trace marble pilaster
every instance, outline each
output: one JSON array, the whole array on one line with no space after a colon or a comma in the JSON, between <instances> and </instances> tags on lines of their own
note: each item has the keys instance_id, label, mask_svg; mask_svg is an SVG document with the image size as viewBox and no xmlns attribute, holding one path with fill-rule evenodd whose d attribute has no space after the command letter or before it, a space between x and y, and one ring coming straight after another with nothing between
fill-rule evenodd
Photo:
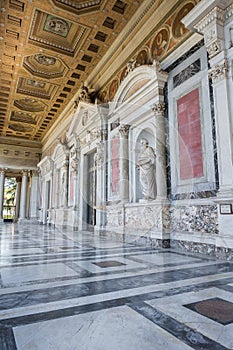
<instances>
[{"instance_id":1,"label":"marble pilaster","mask_svg":"<svg viewBox=\"0 0 233 350\"><path fill-rule=\"evenodd\" d=\"M68 203L68 162L69 164L68 159L66 159L63 164L62 169L63 173L62 174L62 185L61 183L62 188L61 188L63 196L62 195L61 206L66 207L67 207Z\"/></svg>"},{"instance_id":2,"label":"marble pilaster","mask_svg":"<svg viewBox=\"0 0 233 350\"><path fill-rule=\"evenodd\" d=\"M104 207L106 198L105 193L105 172L106 170L104 166L105 154L104 144L103 141L102 141L97 144L97 149L95 158L96 174L96 226L95 230L100 231L105 225L105 212Z\"/></svg>"},{"instance_id":3,"label":"marble pilaster","mask_svg":"<svg viewBox=\"0 0 233 350\"><path fill-rule=\"evenodd\" d=\"M3 207L4 193L5 177L5 171L7 170L3 169L0 169L0 222L4 221L3 220Z\"/></svg>"},{"instance_id":4,"label":"marble pilaster","mask_svg":"<svg viewBox=\"0 0 233 350\"><path fill-rule=\"evenodd\" d=\"M122 203L128 202L129 200L129 158L128 137L130 125L123 125L119 128L120 138L120 199Z\"/></svg>"}]
</instances>

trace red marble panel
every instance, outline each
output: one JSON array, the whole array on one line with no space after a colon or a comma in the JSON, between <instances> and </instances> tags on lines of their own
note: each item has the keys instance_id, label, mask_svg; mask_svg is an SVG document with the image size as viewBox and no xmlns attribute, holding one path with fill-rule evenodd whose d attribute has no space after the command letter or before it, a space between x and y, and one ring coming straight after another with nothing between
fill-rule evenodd
<instances>
[{"instance_id":1,"label":"red marble panel","mask_svg":"<svg viewBox=\"0 0 233 350\"><path fill-rule=\"evenodd\" d=\"M118 138L114 138L111 142L111 150L112 168L112 193L114 193L118 192L119 180L119 140Z\"/></svg>"},{"instance_id":2,"label":"red marble panel","mask_svg":"<svg viewBox=\"0 0 233 350\"><path fill-rule=\"evenodd\" d=\"M196 178L203 176L203 165L202 142L201 131L200 110L199 93L199 89L197 88L184 96L177 101L178 121L179 143L180 167L180 179L185 180L189 179Z\"/></svg>"}]
</instances>

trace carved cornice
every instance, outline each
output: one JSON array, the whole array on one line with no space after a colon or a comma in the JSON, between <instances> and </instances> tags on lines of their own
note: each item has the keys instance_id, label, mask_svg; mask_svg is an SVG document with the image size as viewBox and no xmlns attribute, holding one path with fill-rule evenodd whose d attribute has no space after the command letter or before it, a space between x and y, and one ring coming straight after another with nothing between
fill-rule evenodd
<instances>
[{"instance_id":1,"label":"carved cornice","mask_svg":"<svg viewBox=\"0 0 233 350\"><path fill-rule=\"evenodd\" d=\"M223 39L224 33L223 35L224 19L225 11L219 8L220 7L216 7L210 11L202 20L198 22L194 28L199 32L203 34L204 34L205 44L208 53L210 57L211 58L218 54L219 53L224 50L224 37Z\"/></svg>"},{"instance_id":2,"label":"carved cornice","mask_svg":"<svg viewBox=\"0 0 233 350\"><path fill-rule=\"evenodd\" d=\"M162 115L163 117L165 110L165 103L163 103L159 102L161 103L156 103L152 109L152 110L155 115L156 116L160 116Z\"/></svg>"},{"instance_id":3,"label":"carved cornice","mask_svg":"<svg viewBox=\"0 0 233 350\"><path fill-rule=\"evenodd\" d=\"M128 136L130 127L130 125L121 125L118 130L120 134L120 135L125 137Z\"/></svg>"},{"instance_id":4,"label":"carved cornice","mask_svg":"<svg viewBox=\"0 0 233 350\"><path fill-rule=\"evenodd\" d=\"M226 59L223 63L215 66L210 70L209 69L209 74L208 74L210 79L212 79L213 84L215 84L220 81L227 77L227 72L228 74L229 68L228 62Z\"/></svg>"},{"instance_id":5,"label":"carved cornice","mask_svg":"<svg viewBox=\"0 0 233 350\"><path fill-rule=\"evenodd\" d=\"M233 15L233 4L232 4L228 7L227 8L225 12L225 19L227 23L232 17Z\"/></svg>"},{"instance_id":6,"label":"carved cornice","mask_svg":"<svg viewBox=\"0 0 233 350\"><path fill-rule=\"evenodd\" d=\"M223 10L218 7L216 7L210 11L202 20L197 23L194 27L197 31L203 34L205 34L204 33L206 29L209 25L217 22L221 25L225 24L224 23L224 10Z\"/></svg>"}]
</instances>

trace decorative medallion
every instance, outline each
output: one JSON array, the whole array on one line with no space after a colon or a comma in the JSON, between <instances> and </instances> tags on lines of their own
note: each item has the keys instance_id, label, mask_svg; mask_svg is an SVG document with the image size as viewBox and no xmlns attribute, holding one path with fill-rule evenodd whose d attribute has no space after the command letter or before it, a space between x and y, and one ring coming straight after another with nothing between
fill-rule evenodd
<instances>
[{"instance_id":1,"label":"decorative medallion","mask_svg":"<svg viewBox=\"0 0 233 350\"><path fill-rule=\"evenodd\" d=\"M184 17L193 9L195 5L194 6L193 2L190 2L186 4L185 5L177 14L174 20L172 28L173 35L175 38L179 38L183 36L184 34L188 32L188 30L181 21L183 17Z\"/></svg>"},{"instance_id":2,"label":"decorative medallion","mask_svg":"<svg viewBox=\"0 0 233 350\"><path fill-rule=\"evenodd\" d=\"M146 65L148 62L148 54L146 50L141 50L143 51L140 51L136 58L136 61L138 65Z\"/></svg>"},{"instance_id":3,"label":"decorative medallion","mask_svg":"<svg viewBox=\"0 0 233 350\"><path fill-rule=\"evenodd\" d=\"M167 28L163 28L157 33L154 40L152 44L151 51L153 59L154 58L162 56L165 51L166 51L167 47L168 47L170 34L168 29Z\"/></svg>"},{"instance_id":4,"label":"decorative medallion","mask_svg":"<svg viewBox=\"0 0 233 350\"><path fill-rule=\"evenodd\" d=\"M50 32L66 37L68 33L71 26L71 22L66 21L63 19L55 17L51 15L47 15L47 18L45 23L44 30Z\"/></svg>"},{"instance_id":5,"label":"decorative medallion","mask_svg":"<svg viewBox=\"0 0 233 350\"><path fill-rule=\"evenodd\" d=\"M47 66L54 65L56 61L56 58L48 56L41 54L37 54L35 55L34 56L35 60L40 64L45 65Z\"/></svg>"}]
</instances>

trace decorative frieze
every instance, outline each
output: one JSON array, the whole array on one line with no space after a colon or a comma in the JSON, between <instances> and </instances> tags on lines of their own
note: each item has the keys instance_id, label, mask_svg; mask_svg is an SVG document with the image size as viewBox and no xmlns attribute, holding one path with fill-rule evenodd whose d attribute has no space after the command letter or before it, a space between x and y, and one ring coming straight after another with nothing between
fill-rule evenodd
<instances>
[{"instance_id":1,"label":"decorative frieze","mask_svg":"<svg viewBox=\"0 0 233 350\"><path fill-rule=\"evenodd\" d=\"M227 76L229 69L228 61L226 60L221 64L219 64L215 66L210 70L209 71L209 78L212 79L213 84L215 84L220 81L226 78L227 78Z\"/></svg>"}]
</instances>

